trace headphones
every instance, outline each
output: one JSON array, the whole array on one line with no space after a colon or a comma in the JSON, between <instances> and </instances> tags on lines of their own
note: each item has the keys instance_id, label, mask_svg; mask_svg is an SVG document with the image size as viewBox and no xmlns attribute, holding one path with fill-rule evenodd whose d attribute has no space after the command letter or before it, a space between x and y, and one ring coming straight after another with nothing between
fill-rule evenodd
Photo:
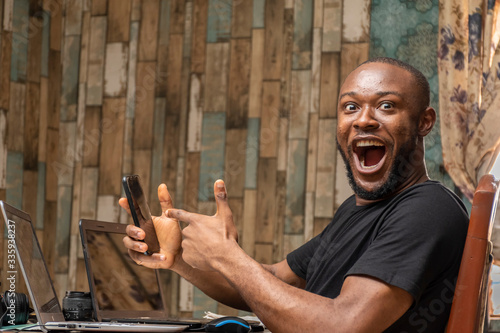
<instances>
[{"instance_id":1,"label":"headphones","mask_svg":"<svg viewBox=\"0 0 500 333\"><path fill-rule=\"evenodd\" d=\"M7 291L2 295L0 295L0 305L1 309L0 316L0 327L4 326L13 325L26 324L28 320L30 314L33 310L29 306L29 301L27 295L22 293L18 293Z\"/></svg>"}]
</instances>

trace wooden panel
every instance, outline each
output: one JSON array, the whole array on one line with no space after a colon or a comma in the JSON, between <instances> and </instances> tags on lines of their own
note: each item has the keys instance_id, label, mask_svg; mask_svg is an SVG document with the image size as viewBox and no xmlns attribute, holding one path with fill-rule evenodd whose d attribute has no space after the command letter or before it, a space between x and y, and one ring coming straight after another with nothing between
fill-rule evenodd
<instances>
[{"instance_id":1,"label":"wooden panel","mask_svg":"<svg viewBox=\"0 0 500 333\"><path fill-rule=\"evenodd\" d=\"M335 136L336 120L332 119L320 119L319 124L318 137L322 139L318 141L318 154L317 169L316 186L315 209L315 217L333 217L334 183L336 172L336 149Z\"/></svg>"},{"instance_id":2,"label":"wooden panel","mask_svg":"<svg viewBox=\"0 0 500 333\"><path fill-rule=\"evenodd\" d=\"M217 308L217 302L211 298L195 287L194 289L193 302L194 306L193 317L196 318L202 318L206 311L210 311L216 314Z\"/></svg>"},{"instance_id":3,"label":"wooden panel","mask_svg":"<svg viewBox=\"0 0 500 333\"><path fill-rule=\"evenodd\" d=\"M207 34L208 10L208 0L194 0L193 5L192 39L191 56L191 71L197 73L204 73L205 69L206 36Z\"/></svg>"},{"instance_id":4,"label":"wooden panel","mask_svg":"<svg viewBox=\"0 0 500 333\"><path fill-rule=\"evenodd\" d=\"M263 84L262 111L261 118L260 150L260 157L276 157L277 151L277 143L279 128L280 83L276 81L265 81Z\"/></svg>"},{"instance_id":5,"label":"wooden panel","mask_svg":"<svg viewBox=\"0 0 500 333\"><path fill-rule=\"evenodd\" d=\"M133 118L135 111L135 105L136 83L137 57L137 50L138 38L139 22L132 22L131 27L129 49L128 69L127 80L127 101L126 118Z\"/></svg>"},{"instance_id":6,"label":"wooden panel","mask_svg":"<svg viewBox=\"0 0 500 333\"><path fill-rule=\"evenodd\" d=\"M278 145L277 166L277 170L282 171L286 171L288 162L288 131L289 123L288 118L279 118L279 132Z\"/></svg>"},{"instance_id":7,"label":"wooden panel","mask_svg":"<svg viewBox=\"0 0 500 333\"><path fill-rule=\"evenodd\" d=\"M276 191L276 158L261 158L259 162L258 173L257 202L257 207L259 207L257 214L255 234L255 239L261 242L272 242L274 234L274 226L276 215L275 211L276 209L276 199L275 195ZM257 255L257 245L256 247L256 257Z\"/></svg>"},{"instance_id":8,"label":"wooden panel","mask_svg":"<svg viewBox=\"0 0 500 333\"><path fill-rule=\"evenodd\" d=\"M92 2L91 11L93 16L98 15L105 15L107 12L107 0L92 0Z\"/></svg>"},{"instance_id":9,"label":"wooden panel","mask_svg":"<svg viewBox=\"0 0 500 333\"><path fill-rule=\"evenodd\" d=\"M320 85L321 87L319 111L320 113L320 118L332 118L336 117L337 103L339 87L339 59L340 57L338 53L323 53L321 59L321 81Z\"/></svg>"},{"instance_id":10,"label":"wooden panel","mask_svg":"<svg viewBox=\"0 0 500 333\"><path fill-rule=\"evenodd\" d=\"M231 25L232 7L231 3L221 0L208 0L207 38L207 43L227 42L231 35Z\"/></svg>"},{"instance_id":11,"label":"wooden panel","mask_svg":"<svg viewBox=\"0 0 500 333\"><path fill-rule=\"evenodd\" d=\"M262 88L264 53L264 37L265 33L264 29L253 29L252 34L252 41L251 68L250 77L248 114L249 118L255 118L260 117L262 102Z\"/></svg>"},{"instance_id":12,"label":"wooden panel","mask_svg":"<svg viewBox=\"0 0 500 333\"><path fill-rule=\"evenodd\" d=\"M314 28L322 28L323 26L323 8L324 0L314 0L314 13L313 24Z\"/></svg>"},{"instance_id":13,"label":"wooden panel","mask_svg":"<svg viewBox=\"0 0 500 333\"><path fill-rule=\"evenodd\" d=\"M311 88L310 107L309 109L311 113L319 112L320 102L321 71L321 44L322 38L321 29L315 28L313 31L313 45L312 49L311 72Z\"/></svg>"},{"instance_id":14,"label":"wooden panel","mask_svg":"<svg viewBox=\"0 0 500 333\"><path fill-rule=\"evenodd\" d=\"M293 58L292 69L311 69L312 38L313 18L313 1L307 0L296 0L294 6L294 20L293 43Z\"/></svg>"},{"instance_id":15,"label":"wooden panel","mask_svg":"<svg viewBox=\"0 0 500 333\"><path fill-rule=\"evenodd\" d=\"M292 83L291 76L292 64L293 46L293 31L294 27L293 14L293 9L285 9L284 16L285 14L284 23L284 30L282 38L283 40L283 53L281 77L280 116L283 117L289 117L291 105L291 87Z\"/></svg>"},{"instance_id":16,"label":"wooden panel","mask_svg":"<svg viewBox=\"0 0 500 333\"><path fill-rule=\"evenodd\" d=\"M60 65L61 55L59 51L49 50L49 85L50 89L48 89L48 106L47 121L48 127L57 129L59 125L60 102L61 98L60 97L61 75L62 69Z\"/></svg>"},{"instance_id":17,"label":"wooden panel","mask_svg":"<svg viewBox=\"0 0 500 333\"><path fill-rule=\"evenodd\" d=\"M53 164L56 169L59 185L72 185L73 181L73 175L75 159L76 135L76 122L67 122L60 124L59 137L59 156L57 162Z\"/></svg>"},{"instance_id":18,"label":"wooden panel","mask_svg":"<svg viewBox=\"0 0 500 333\"><path fill-rule=\"evenodd\" d=\"M265 0L253 0L253 13L252 18L253 16L252 24L253 28L264 28L265 8Z\"/></svg>"},{"instance_id":19,"label":"wooden panel","mask_svg":"<svg viewBox=\"0 0 500 333\"><path fill-rule=\"evenodd\" d=\"M264 64L263 68L264 72L264 79L269 80L279 80L281 77L283 50L283 43L282 36L280 32L283 31L284 17L284 0L278 0L274 1L265 1L265 49Z\"/></svg>"},{"instance_id":20,"label":"wooden panel","mask_svg":"<svg viewBox=\"0 0 500 333\"><path fill-rule=\"evenodd\" d=\"M7 156L7 171L6 178L7 182L6 187L6 201L15 207L22 207L23 191L23 154L19 152L8 151Z\"/></svg>"},{"instance_id":21,"label":"wooden panel","mask_svg":"<svg viewBox=\"0 0 500 333\"><path fill-rule=\"evenodd\" d=\"M80 205L80 212L81 218L90 219L96 219L97 207L98 180L99 173L99 169L96 167L82 167L82 178L86 185L82 187Z\"/></svg>"},{"instance_id":22,"label":"wooden panel","mask_svg":"<svg viewBox=\"0 0 500 333\"><path fill-rule=\"evenodd\" d=\"M310 105L311 79L311 74L310 70L303 70L299 71L292 71L291 86L292 86L290 119L289 128L289 137L292 139L303 139L307 138L308 132L308 127L309 113L307 112Z\"/></svg>"},{"instance_id":23,"label":"wooden panel","mask_svg":"<svg viewBox=\"0 0 500 333\"><path fill-rule=\"evenodd\" d=\"M118 197L110 195L99 195L97 199L97 220L104 221L114 222L118 222L119 214L120 209L118 205Z\"/></svg>"},{"instance_id":24,"label":"wooden panel","mask_svg":"<svg viewBox=\"0 0 500 333\"><path fill-rule=\"evenodd\" d=\"M273 246L272 244L268 244L256 243L255 246L255 260L263 264L273 264Z\"/></svg>"},{"instance_id":25,"label":"wooden panel","mask_svg":"<svg viewBox=\"0 0 500 333\"><path fill-rule=\"evenodd\" d=\"M183 32L184 24L185 7L186 1L182 0L170 0L171 2L171 11L170 30L171 34L182 34Z\"/></svg>"},{"instance_id":26,"label":"wooden panel","mask_svg":"<svg viewBox=\"0 0 500 333\"><path fill-rule=\"evenodd\" d=\"M131 9L131 21L139 21L141 18L141 4L142 0L132 0Z\"/></svg>"},{"instance_id":27,"label":"wooden panel","mask_svg":"<svg viewBox=\"0 0 500 333\"><path fill-rule=\"evenodd\" d=\"M0 164L0 189L5 189L7 181L6 182L7 165L6 160L7 162L7 135L6 131L7 127L7 111L0 109L0 161L2 161Z\"/></svg>"},{"instance_id":28,"label":"wooden panel","mask_svg":"<svg viewBox=\"0 0 500 333\"><path fill-rule=\"evenodd\" d=\"M323 23L323 37L322 52L337 52L341 50L341 40L342 18L342 0L324 0Z\"/></svg>"},{"instance_id":29,"label":"wooden panel","mask_svg":"<svg viewBox=\"0 0 500 333\"><path fill-rule=\"evenodd\" d=\"M38 163L39 141L39 135L40 103L40 84L28 82L27 85L26 105L24 127L24 170L37 170Z\"/></svg>"},{"instance_id":30,"label":"wooden panel","mask_svg":"<svg viewBox=\"0 0 500 333\"><path fill-rule=\"evenodd\" d=\"M239 242L241 246L246 253L252 257L254 257L255 247L255 229L257 210L257 190L245 190L244 194L243 213L243 229L239 237Z\"/></svg>"},{"instance_id":31,"label":"wooden panel","mask_svg":"<svg viewBox=\"0 0 500 333\"><path fill-rule=\"evenodd\" d=\"M305 205L304 228L304 239L306 242L308 241L313 237L314 233L314 208L315 204L314 199L315 197L313 192L307 192L305 198Z\"/></svg>"},{"instance_id":32,"label":"wooden panel","mask_svg":"<svg viewBox=\"0 0 500 333\"><path fill-rule=\"evenodd\" d=\"M89 10L83 13L82 25L82 29L80 49L79 70L79 83L87 82L88 64L89 60L90 34L90 24L91 16Z\"/></svg>"},{"instance_id":33,"label":"wooden panel","mask_svg":"<svg viewBox=\"0 0 500 333\"><path fill-rule=\"evenodd\" d=\"M177 159L176 178L175 191L175 195L174 202L179 204L182 205L184 197L184 181L185 161L186 161L185 157L180 157L180 155Z\"/></svg>"},{"instance_id":34,"label":"wooden panel","mask_svg":"<svg viewBox=\"0 0 500 333\"><path fill-rule=\"evenodd\" d=\"M42 240L43 243L42 248L42 252L44 256L50 274L53 276L55 251L54 244L55 242L56 232L44 232ZM57 226L57 201L46 201L45 206L44 213L44 230L56 230Z\"/></svg>"},{"instance_id":35,"label":"wooden panel","mask_svg":"<svg viewBox=\"0 0 500 333\"><path fill-rule=\"evenodd\" d=\"M344 44L342 45L340 73L340 82L343 82L349 73L353 70L359 65L365 61L369 59L369 43L355 43L351 44Z\"/></svg>"},{"instance_id":36,"label":"wooden panel","mask_svg":"<svg viewBox=\"0 0 500 333\"><path fill-rule=\"evenodd\" d=\"M3 87L0 90L0 108L9 109L10 82L11 53L12 43L12 33L10 32L2 31L0 37L1 37L0 50L0 85Z\"/></svg>"},{"instance_id":37,"label":"wooden panel","mask_svg":"<svg viewBox=\"0 0 500 333\"><path fill-rule=\"evenodd\" d=\"M109 5L108 23L109 27L107 35L107 43L120 42L125 42L129 41L129 32L131 5L131 0L109 0L108 7Z\"/></svg>"},{"instance_id":38,"label":"wooden panel","mask_svg":"<svg viewBox=\"0 0 500 333\"><path fill-rule=\"evenodd\" d=\"M127 89L127 77L128 55L128 45L124 43L119 42L117 43L110 43L106 45L106 58L104 78L104 93L106 97L125 97Z\"/></svg>"},{"instance_id":39,"label":"wooden panel","mask_svg":"<svg viewBox=\"0 0 500 333\"><path fill-rule=\"evenodd\" d=\"M287 208L286 204L287 188L286 180L287 182L287 176L286 171L282 171L278 170L277 174L276 187L276 213L274 229L273 250L273 262L281 261L283 254L283 237L285 230Z\"/></svg>"},{"instance_id":40,"label":"wooden panel","mask_svg":"<svg viewBox=\"0 0 500 333\"><path fill-rule=\"evenodd\" d=\"M225 129L226 113L205 113L203 118L202 137L202 146L200 168L201 172L200 175L198 201L209 201L214 199L213 188L214 181L223 177L222 170L224 170L225 138Z\"/></svg>"},{"instance_id":41,"label":"wooden panel","mask_svg":"<svg viewBox=\"0 0 500 333\"><path fill-rule=\"evenodd\" d=\"M163 157L162 180L167 183L171 192L172 198L175 198L175 193L177 181L176 179L177 173L177 165L179 153L178 154L179 142L179 131L180 133L179 117L175 115L167 115L165 126L165 140L164 144Z\"/></svg>"},{"instance_id":42,"label":"wooden panel","mask_svg":"<svg viewBox=\"0 0 500 333\"><path fill-rule=\"evenodd\" d=\"M26 81L28 42L27 44L28 36L28 29L24 28L28 20L29 6L29 0L18 0L14 2L13 8L12 31L12 53L10 73L11 73L11 80L22 82Z\"/></svg>"},{"instance_id":43,"label":"wooden panel","mask_svg":"<svg viewBox=\"0 0 500 333\"><path fill-rule=\"evenodd\" d=\"M253 16L253 9L254 5L252 1L237 1L232 3L232 13L231 36L232 38L251 37L252 32Z\"/></svg>"},{"instance_id":44,"label":"wooden panel","mask_svg":"<svg viewBox=\"0 0 500 333\"><path fill-rule=\"evenodd\" d=\"M149 150L134 150L133 153L134 158L133 161L133 174L139 175L141 179L141 184L143 188L145 194L148 201L152 200L149 198L151 185L151 176L150 172L151 168L151 156L152 152L148 149Z\"/></svg>"},{"instance_id":45,"label":"wooden panel","mask_svg":"<svg viewBox=\"0 0 500 333\"><path fill-rule=\"evenodd\" d=\"M189 69L190 67L188 61L184 61L182 64L181 83L180 87L181 91L180 94L181 98L181 105L179 121L179 157L185 157L186 148L188 124L189 93L190 79Z\"/></svg>"},{"instance_id":46,"label":"wooden panel","mask_svg":"<svg viewBox=\"0 0 500 333\"><path fill-rule=\"evenodd\" d=\"M248 127L246 143L246 154L245 177L245 189L256 189L257 185L257 168L259 156L259 144L260 122L260 118L248 118Z\"/></svg>"},{"instance_id":47,"label":"wooden panel","mask_svg":"<svg viewBox=\"0 0 500 333\"><path fill-rule=\"evenodd\" d=\"M246 153L247 129L228 129L226 132L226 141L225 166L224 171L225 169L224 179L226 183L229 198L242 198L243 196L245 184L245 167Z\"/></svg>"},{"instance_id":48,"label":"wooden panel","mask_svg":"<svg viewBox=\"0 0 500 333\"><path fill-rule=\"evenodd\" d=\"M101 107L95 106L90 106L85 109L84 130L84 138L82 144L83 167L88 167L92 166L97 167L99 162L99 146L101 134L100 126L101 122Z\"/></svg>"},{"instance_id":49,"label":"wooden panel","mask_svg":"<svg viewBox=\"0 0 500 333\"><path fill-rule=\"evenodd\" d=\"M345 166L343 160L339 151L337 151L336 164L335 187L334 197L335 201L335 210L350 196L354 193L353 192L349 184L346 174Z\"/></svg>"},{"instance_id":50,"label":"wooden panel","mask_svg":"<svg viewBox=\"0 0 500 333\"><path fill-rule=\"evenodd\" d=\"M189 1L185 3L185 6L184 31L183 46L182 45L183 51L183 57L186 58L190 58L192 42L192 38L193 10L193 2ZM189 72L190 64L189 66L189 63L187 67L188 69L188 74Z\"/></svg>"},{"instance_id":51,"label":"wooden panel","mask_svg":"<svg viewBox=\"0 0 500 333\"><path fill-rule=\"evenodd\" d=\"M63 4L63 0L54 0L52 1L44 0L44 6L51 14L50 37L50 50L61 51L62 31L62 22Z\"/></svg>"},{"instance_id":52,"label":"wooden panel","mask_svg":"<svg viewBox=\"0 0 500 333\"><path fill-rule=\"evenodd\" d=\"M143 61L152 61L156 59L157 49L157 39L160 5L159 0L143 0L141 9L142 11L142 15L138 43L138 60Z\"/></svg>"},{"instance_id":53,"label":"wooden panel","mask_svg":"<svg viewBox=\"0 0 500 333\"><path fill-rule=\"evenodd\" d=\"M102 81L103 81L104 65L105 41L107 27L106 18L97 16L91 18L91 22L89 55L89 59L87 83L87 105L101 105L102 103L103 92Z\"/></svg>"},{"instance_id":54,"label":"wooden panel","mask_svg":"<svg viewBox=\"0 0 500 333\"><path fill-rule=\"evenodd\" d=\"M317 158L318 158L318 142L319 138L318 129L319 129L318 114L316 113L310 115L309 128L308 143L307 166L306 192L315 192L316 188ZM334 128L330 130L334 132Z\"/></svg>"},{"instance_id":55,"label":"wooden panel","mask_svg":"<svg viewBox=\"0 0 500 333\"><path fill-rule=\"evenodd\" d=\"M47 132L47 156L46 161L47 165L46 182L46 200L57 202L57 175L55 166L57 162L58 155L59 135L58 130L49 128Z\"/></svg>"},{"instance_id":56,"label":"wooden panel","mask_svg":"<svg viewBox=\"0 0 500 333\"><path fill-rule=\"evenodd\" d=\"M45 197L46 183L45 185L46 177L46 164L39 161L38 166L37 192L36 199L36 212L35 219L36 223L35 227L38 229L43 229L44 225L45 203Z\"/></svg>"},{"instance_id":57,"label":"wooden panel","mask_svg":"<svg viewBox=\"0 0 500 333\"><path fill-rule=\"evenodd\" d=\"M132 154L133 148L133 119L125 118L124 123L123 151L122 174L131 174L133 167L133 152Z\"/></svg>"},{"instance_id":58,"label":"wooden panel","mask_svg":"<svg viewBox=\"0 0 500 333\"><path fill-rule=\"evenodd\" d=\"M38 156L38 160L42 162L46 162L46 147L48 119L47 120L48 114L48 89L49 91L48 83L48 79L42 76L40 86L40 100L39 119Z\"/></svg>"},{"instance_id":59,"label":"wooden panel","mask_svg":"<svg viewBox=\"0 0 500 333\"><path fill-rule=\"evenodd\" d=\"M304 242L304 235L284 235L284 247L283 252L285 253L289 253L301 246ZM280 258L283 259L285 258Z\"/></svg>"},{"instance_id":60,"label":"wooden panel","mask_svg":"<svg viewBox=\"0 0 500 333\"><path fill-rule=\"evenodd\" d=\"M57 251L54 262L54 273L64 273L68 271L69 261L70 239L69 241L72 200L72 193L71 186L58 186L57 211L57 226L55 234L56 234L54 246Z\"/></svg>"},{"instance_id":61,"label":"wooden panel","mask_svg":"<svg viewBox=\"0 0 500 333\"><path fill-rule=\"evenodd\" d=\"M67 36L76 35L80 35L81 33L82 19L83 1L79 0L65 0L65 21L64 30L65 28L64 35Z\"/></svg>"},{"instance_id":62,"label":"wooden panel","mask_svg":"<svg viewBox=\"0 0 500 333\"><path fill-rule=\"evenodd\" d=\"M164 46L168 46L169 42L170 30L170 21L171 17L170 13L171 5L171 0L160 0L160 10L158 38L158 44ZM158 62L162 59L158 58Z\"/></svg>"},{"instance_id":63,"label":"wooden panel","mask_svg":"<svg viewBox=\"0 0 500 333\"><path fill-rule=\"evenodd\" d=\"M167 98L166 113L175 115L180 114L181 104L181 86L182 64L182 55L183 35L171 35L170 40L170 44L168 56L167 86L167 91L166 96Z\"/></svg>"},{"instance_id":64,"label":"wooden panel","mask_svg":"<svg viewBox=\"0 0 500 333\"><path fill-rule=\"evenodd\" d=\"M22 194L23 198L22 199L23 203L20 207L22 210L29 213L33 220L33 222L36 225L37 199L35 193L37 193L38 177L38 172L30 170L24 170L23 174L22 183Z\"/></svg>"},{"instance_id":65,"label":"wooden panel","mask_svg":"<svg viewBox=\"0 0 500 333\"><path fill-rule=\"evenodd\" d=\"M182 278L180 278L179 287L179 311L193 311L194 286L186 280Z\"/></svg>"},{"instance_id":66,"label":"wooden panel","mask_svg":"<svg viewBox=\"0 0 500 333\"><path fill-rule=\"evenodd\" d=\"M306 140L298 140L294 139L289 141L289 149L287 174L286 185L286 210L285 233L290 234L303 233L304 223L304 214L306 167L306 161L307 147Z\"/></svg>"},{"instance_id":67,"label":"wooden panel","mask_svg":"<svg viewBox=\"0 0 500 333\"><path fill-rule=\"evenodd\" d=\"M201 150L201 135L203 111L202 107L204 82L204 76L199 74L195 73L191 74L190 89L189 104L188 125L187 148L188 152L196 152Z\"/></svg>"},{"instance_id":68,"label":"wooden panel","mask_svg":"<svg viewBox=\"0 0 500 333\"><path fill-rule=\"evenodd\" d=\"M226 111L227 88L229 56L229 43L212 43L207 45L206 65L206 81L211 83L205 86L205 92L204 96L205 104L204 110L210 112L222 112Z\"/></svg>"},{"instance_id":69,"label":"wooden panel","mask_svg":"<svg viewBox=\"0 0 500 333\"><path fill-rule=\"evenodd\" d=\"M367 0L355 0L353 1L344 1L343 6L343 30L342 32L343 42L370 42L370 9L371 1Z\"/></svg>"},{"instance_id":70,"label":"wooden panel","mask_svg":"<svg viewBox=\"0 0 500 333\"><path fill-rule=\"evenodd\" d=\"M331 219L329 218L315 218L314 223L314 236L318 235L321 231L323 231L326 226L330 223Z\"/></svg>"},{"instance_id":71,"label":"wooden panel","mask_svg":"<svg viewBox=\"0 0 500 333\"><path fill-rule=\"evenodd\" d=\"M251 44L249 39L244 38L240 39L233 39L231 42L231 51L229 77L228 102L228 108L230 111L227 115L227 128L247 128L248 108L248 95L250 80L250 64L251 66L250 55L251 51L250 48Z\"/></svg>"},{"instance_id":72,"label":"wooden panel","mask_svg":"<svg viewBox=\"0 0 500 333\"><path fill-rule=\"evenodd\" d=\"M7 137L7 149L10 151L24 151L24 127L26 92L26 88L25 84L12 82L10 85L10 104L9 111L7 114L8 128L17 130L13 131L9 131L9 135Z\"/></svg>"},{"instance_id":73,"label":"wooden panel","mask_svg":"<svg viewBox=\"0 0 500 333\"><path fill-rule=\"evenodd\" d=\"M161 12L160 13L158 37L157 73L156 85L155 90L156 90L155 95L157 97L165 97L167 89L167 74L169 63L169 57L168 59L170 32L169 33L170 23L170 1L166 0L161 0L160 8Z\"/></svg>"},{"instance_id":74,"label":"wooden panel","mask_svg":"<svg viewBox=\"0 0 500 333\"><path fill-rule=\"evenodd\" d=\"M80 36L69 36L65 38L64 47L62 55L62 73L61 96L61 104L60 117L61 121L76 121L76 107L78 96L78 82L80 45Z\"/></svg>"},{"instance_id":75,"label":"wooden panel","mask_svg":"<svg viewBox=\"0 0 500 333\"><path fill-rule=\"evenodd\" d=\"M123 136L124 126L125 98L105 98L102 111L102 118L100 156L100 161L108 161L105 163L100 163L99 168L99 194L106 194L119 196L121 193L121 174L116 170L121 170L122 166Z\"/></svg>"},{"instance_id":76,"label":"wooden panel","mask_svg":"<svg viewBox=\"0 0 500 333\"><path fill-rule=\"evenodd\" d=\"M137 65L137 71L136 94L135 101L136 105L135 109L134 128L134 134L133 145L134 149L150 149L152 146L152 135L155 97L154 94L155 62L139 62Z\"/></svg>"},{"instance_id":77,"label":"wooden panel","mask_svg":"<svg viewBox=\"0 0 500 333\"><path fill-rule=\"evenodd\" d=\"M8 31L12 31L12 27L13 11L14 0L4 0L4 3L2 3L3 11L2 20L3 18L2 26L4 30Z\"/></svg>"},{"instance_id":78,"label":"wooden panel","mask_svg":"<svg viewBox=\"0 0 500 333\"><path fill-rule=\"evenodd\" d=\"M153 134L152 156L151 167L151 192L149 196L150 200L151 209L155 208L153 203L158 203L156 187L162 182L162 155L164 147L165 125L166 114L165 113L165 98L156 98L155 102Z\"/></svg>"},{"instance_id":79,"label":"wooden panel","mask_svg":"<svg viewBox=\"0 0 500 333\"><path fill-rule=\"evenodd\" d=\"M48 71L48 60L50 45L50 34L51 16L49 12L43 10L42 14L43 18L42 34L41 39L41 62L40 67L41 75L47 78L49 74Z\"/></svg>"},{"instance_id":80,"label":"wooden panel","mask_svg":"<svg viewBox=\"0 0 500 333\"><path fill-rule=\"evenodd\" d=\"M30 82L40 82L40 78L42 61L41 62L42 44L43 20L43 16L39 14L29 17L29 23L33 28L30 29L28 43L29 43L28 48L27 73L27 80Z\"/></svg>"},{"instance_id":81,"label":"wooden panel","mask_svg":"<svg viewBox=\"0 0 500 333\"><path fill-rule=\"evenodd\" d=\"M199 186L200 164L200 153L196 152L197 153L190 153L186 154L186 159L184 176L184 188L183 209L190 211L196 211L198 204L198 191Z\"/></svg>"}]
</instances>

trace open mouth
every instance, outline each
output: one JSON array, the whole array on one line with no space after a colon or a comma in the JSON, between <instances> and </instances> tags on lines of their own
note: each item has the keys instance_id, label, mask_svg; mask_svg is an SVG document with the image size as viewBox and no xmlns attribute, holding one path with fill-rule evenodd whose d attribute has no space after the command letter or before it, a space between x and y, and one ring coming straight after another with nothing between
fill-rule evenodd
<instances>
[{"instance_id":1,"label":"open mouth","mask_svg":"<svg viewBox=\"0 0 500 333\"><path fill-rule=\"evenodd\" d=\"M359 164L362 169L367 171L369 170L376 169L381 163L384 159L386 151L385 145L379 141L373 140L362 140L356 142L354 146L354 152L357 157Z\"/></svg>"}]
</instances>

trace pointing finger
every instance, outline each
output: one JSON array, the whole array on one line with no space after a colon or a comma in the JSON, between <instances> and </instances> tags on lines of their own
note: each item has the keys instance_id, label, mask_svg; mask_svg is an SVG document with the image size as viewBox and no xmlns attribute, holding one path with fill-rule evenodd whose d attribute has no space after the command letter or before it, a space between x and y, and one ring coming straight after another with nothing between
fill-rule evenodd
<instances>
[{"instance_id":1,"label":"pointing finger","mask_svg":"<svg viewBox=\"0 0 500 333\"><path fill-rule=\"evenodd\" d=\"M177 219L177 220L189 223L195 223L200 219L200 215L198 214L188 212L184 210L178 209L168 209L165 213L167 217Z\"/></svg>"},{"instance_id":2,"label":"pointing finger","mask_svg":"<svg viewBox=\"0 0 500 333\"><path fill-rule=\"evenodd\" d=\"M215 214L219 215L219 214L224 216L231 213L231 211L229 207L227 197L227 193L224 181L223 181L219 179L214 184L214 194L216 199L217 209L217 213Z\"/></svg>"}]
</instances>

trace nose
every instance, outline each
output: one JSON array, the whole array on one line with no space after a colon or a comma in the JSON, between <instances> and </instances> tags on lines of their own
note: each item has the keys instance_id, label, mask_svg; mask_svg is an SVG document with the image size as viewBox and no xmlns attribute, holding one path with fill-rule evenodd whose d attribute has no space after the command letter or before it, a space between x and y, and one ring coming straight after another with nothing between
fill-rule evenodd
<instances>
[{"instance_id":1,"label":"nose","mask_svg":"<svg viewBox=\"0 0 500 333\"><path fill-rule=\"evenodd\" d=\"M375 116L374 111L375 111L372 107L364 106L357 114L358 116L353 123L354 128L359 130L368 131L377 129L380 125Z\"/></svg>"}]
</instances>

